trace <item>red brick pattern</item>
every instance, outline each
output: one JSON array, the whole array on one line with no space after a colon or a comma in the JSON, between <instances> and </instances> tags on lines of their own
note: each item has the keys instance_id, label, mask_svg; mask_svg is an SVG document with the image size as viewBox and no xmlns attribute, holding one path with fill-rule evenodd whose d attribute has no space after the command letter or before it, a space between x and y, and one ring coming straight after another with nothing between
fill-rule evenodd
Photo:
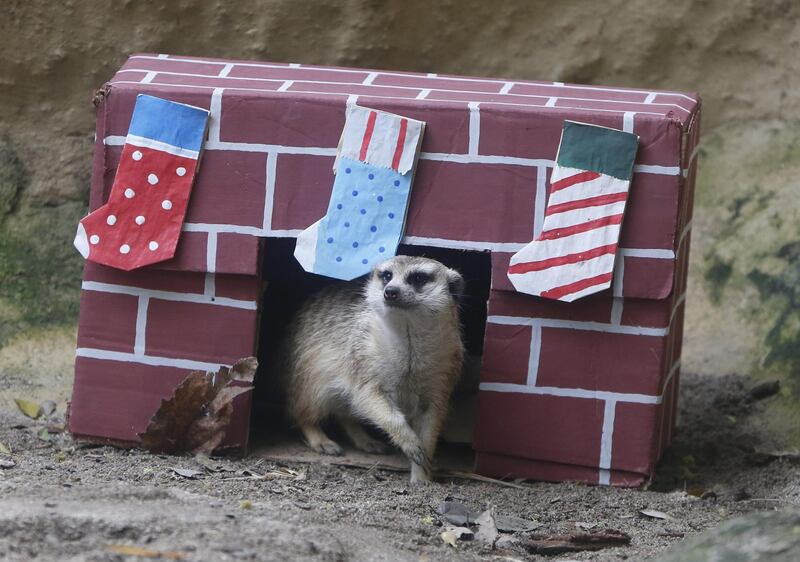
<instances>
[{"instance_id":1,"label":"red brick pattern","mask_svg":"<svg viewBox=\"0 0 800 562\"><path fill-rule=\"evenodd\" d=\"M254 353L260 289L260 237L293 236L325 214L333 179L331 171L348 102L398 113L427 122L404 241L411 244L492 251L493 272L476 437L477 469L484 474L555 480L571 479L618 485L638 485L650 478L657 455L672 441L678 384L686 273L699 126L699 100L686 94L529 82L136 54L111 81L111 91L99 107L91 200L93 210L107 199L137 93L147 93L210 109L211 119L204 157L175 260L126 274L90 265L86 268L70 428L75 434L135 442L158 403L193 368L213 369ZM514 293L505 273L510 255L532 239L541 225L549 188L549 178L565 118L636 132L640 144L612 290L574 303L554 303ZM250 396L240 397L226 445L245 447Z\"/></svg>"},{"instance_id":2,"label":"red brick pattern","mask_svg":"<svg viewBox=\"0 0 800 562\"><path fill-rule=\"evenodd\" d=\"M124 272L87 262L84 274L75 375L69 421L70 431L80 436L135 443L163 398L168 398L178 383L192 370L216 371L220 365L229 365L240 358L256 354L257 313L261 287L260 278L254 275L237 275L167 270L150 267L131 272ZM234 416L223 446L241 449L246 448L249 426L250 395L246 394L236 399Z\"/></svg>"},{"instance_id":3,"label":"red brick pattern","mask_svg":"<svg viewBox=\"0 0 800 562\"><path fill-rule=\"evenodd\" d=\"M673 250L679 233L677 218L684 205L681 144L685 133L696 120L698 99L684 94L551 83L446 76L141 54L131 57L110 83L111 90L99 112L98 135L100 155L95 162L92 208L102 205L116 167L116 147L123 142L136 94L146 92L210 109L212 117L204 162L190 209L187 228L194 232L226 231L251 236L293 236L323 215L332 184L331 165L344 121L347 102L404 114L428 122L407 227L407 243L513 252L532 238L546 203L549 176L564 118L630 130L640 136L640 151L620 247L644 251ZM668 252L647 261L639 252L623 259L629 266L619 287L625 297L663 298L671 285L674 263ZM180 245L196 245L195 258L216 250L204 238L188 237ZM203 260L182 260L175 267L205 272ZM217 259L217 272L242 273L230 270ZM257 249L247 249L249 261L257 262Z\"/></svg>"}]
</instances>

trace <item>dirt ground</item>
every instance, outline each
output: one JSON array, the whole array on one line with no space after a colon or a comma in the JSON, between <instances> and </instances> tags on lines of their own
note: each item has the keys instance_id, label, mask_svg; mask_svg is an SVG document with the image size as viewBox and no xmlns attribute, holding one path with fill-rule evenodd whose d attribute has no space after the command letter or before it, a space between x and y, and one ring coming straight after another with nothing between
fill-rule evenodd
<instances>
[{"instance_id":1,"label":"dirt ground","mask_svg":"<svg viewBox=\"0 0 800 562\"><path fill-rule=\"evenodd\" d=\"M525 551L524 541L532 533L573 533L583 528L620 530L633 537L630 546L549 557L558 560L645 560L677 542L739 514L800 505L800 466L756 452L773 450L781 445L759 431L758 418L770 398L750 403L743 376L706 377L684 376L679 427L675 441L649 490L618 489L567 483L524 483L521 488L452 478L428 486L410 487L405 473L314 464L276 463L257 458L212 460L203 464L192 458L151 455L143 452L79 444L59 431L64 412L34 421L15 411L0 411L0 442L12 451L0 457L16 465L0 470L0 559L13 561L34 560L105 561L147 559L218 560L544 560ZM477 512L492 506L498 514L513 515L538 522L538 529L513 535L517 542L494 550L478 541L461 541L455 549L440 538L444 526L436 509L443 500L459 501ZM659 510L673 519L663 520L642 516L640 510ZM199 471L192 479L175 474L172 467Z\"/></svg>"}]
</instances>

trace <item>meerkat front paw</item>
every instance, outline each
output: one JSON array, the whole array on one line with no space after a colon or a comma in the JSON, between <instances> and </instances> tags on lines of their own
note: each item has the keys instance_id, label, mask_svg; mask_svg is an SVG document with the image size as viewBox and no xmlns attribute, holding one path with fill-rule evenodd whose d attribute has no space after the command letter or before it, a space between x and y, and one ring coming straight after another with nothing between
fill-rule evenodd
<instances>
[{"instance_id":1,"label":"meerkat front paw","mask_svg":"<svg viewBox=\"0 0 800 562\"><path fill-rule=\"evenodd\" d=\"M339 444L332 440L318 427L311 425L301 427L307 445L313 450L323 454L337 456L343 454L343 449Z\"/></svg>"},{"instance_id":2,"label":"meerkat front paw","mask_svg":"<svg viewBox=\"0 0 800 562\"><path fill-rule=\"evenodd\" d=\"M420 445L416 445L414 446L404 447L402 450L412 463L412 468L419 467L419 469L427 473L430 473L432 469L430 460Z\"/></svg>"}]
</instances>

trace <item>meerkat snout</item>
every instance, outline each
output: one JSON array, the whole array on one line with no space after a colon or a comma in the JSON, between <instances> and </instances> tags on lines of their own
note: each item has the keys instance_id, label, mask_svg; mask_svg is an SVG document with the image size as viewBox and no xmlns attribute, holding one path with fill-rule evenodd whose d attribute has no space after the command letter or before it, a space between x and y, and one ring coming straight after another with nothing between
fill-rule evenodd
<instances>
[{"instance_id":1,"label":"meerkat snout","mask_svg":"<svg viewBox=\"0 0 800 562\"><path fill-rule=\"evenodd\" d=\"M357 448L370 452L383 452L383 443L371 437L358 423L365 420L383 430L411 461L411 482L430 480L430 463L448 406L450 395L461 372L463 351L456 299L463 291L464 282L459 273L434 260L419 257L397 256L380 264L361 282L329 287L309 299L291 325L286 352L286 383L289 414L302 431L308 445L317 451L329 454L341 454L342 448L324 433L320 425L328 418L334 418Z\"/></svg>"}]
</instances>

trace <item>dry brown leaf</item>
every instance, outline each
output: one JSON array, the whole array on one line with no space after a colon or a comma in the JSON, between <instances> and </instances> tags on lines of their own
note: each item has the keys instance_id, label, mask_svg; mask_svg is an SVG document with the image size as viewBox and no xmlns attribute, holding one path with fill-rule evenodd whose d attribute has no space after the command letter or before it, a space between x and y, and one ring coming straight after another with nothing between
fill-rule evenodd
<instances>
[{"instance_id":1,"label":"dry brown leaf","mask_svg":"<svg viewBox=\"0 0 800 562\"><path fill-rule=\"evenodd\" d=\"M162 402L158 410L152 417L145 431L139 435L144 448L153 452L170 453L190 451L196 454L210 454L222 442L233 411L233 399L240 394L250 391L258 362L253 356L239 361L230 368L223 367L216 373L192 371L175 390L172 397Z\"/></svg>"}]
</instances>

